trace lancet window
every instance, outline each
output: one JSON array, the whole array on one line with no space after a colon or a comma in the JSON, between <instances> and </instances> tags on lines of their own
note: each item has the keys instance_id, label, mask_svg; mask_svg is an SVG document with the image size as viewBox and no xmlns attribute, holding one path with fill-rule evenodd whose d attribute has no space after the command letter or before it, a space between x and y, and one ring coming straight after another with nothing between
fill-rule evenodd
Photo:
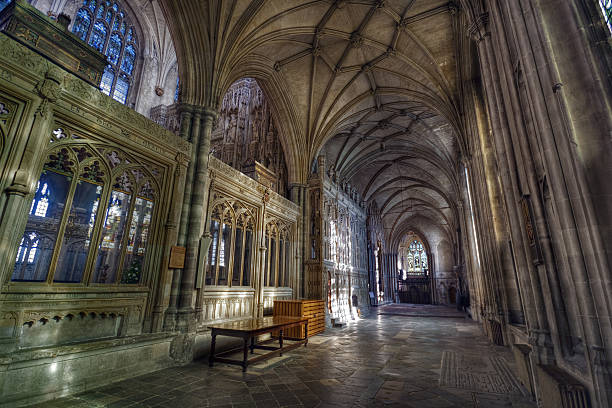
<instances>
[{"instance_id":1,"label":"lancet window","mask_svg":"<svg viewBox=\"0 0 612 408\"><path fill-rule=\"evenodd\" d=\"M290 278L291 262L291 237L290 228L284 225L279 226L277 223L272 221L267 224L265 230L265 239L266 255L264 279L264 286L271 287L287 287L291 286Z\"/></svg>"},{"instance_id":2,"label":"lancet window","mask_svg":"<svg viewBox=\"0 0 612 408\"><path fill-rule=\"evenodd\" d=\"M249 211L226 202L215 206L211 213L209 231L211 238L208 256L205 281L206 285L223 286L250 286L253 266L253 249L255 234L254 221L253 217Z\"/></svg>"},{"instance_id":3,"label":"lancet window","mask_svg":"<svg viewBox=\"0 0 612 408\"><path fill-rule=\"evenodd\" d=\"M106 55L108 64L101 79L100 88L102 92L125 104L132 84L137 52L137 41L134 28L126 14L117 3L105 0L84 0L82 6L77 12L72 30L79 38Z\"/></svg>"},{"instance_id":4,"label":"lancet window","mask_svg":"<svg viewBox=\"0 0 612 408\"><path fill-rule=\"evenodd\" d=\"M154 179L141 165L127 160L122 164L114 161L119 153L103 148L93 149L87 143L77 144L55 137L56 143L48 155L29 208L25 230L21 237L11 281L83 284L138 284L142 282L146 257L155 217L157 189ZM59 128L53 135L64 134Z\"/></svg>"}]
</instances>

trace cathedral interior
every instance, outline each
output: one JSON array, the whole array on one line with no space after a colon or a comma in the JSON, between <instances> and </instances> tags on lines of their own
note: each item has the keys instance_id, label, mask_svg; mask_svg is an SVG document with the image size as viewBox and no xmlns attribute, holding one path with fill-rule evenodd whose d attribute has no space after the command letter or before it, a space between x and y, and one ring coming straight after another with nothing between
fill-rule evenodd
<instances>
[{"instance_id":1,"label":"cathedral interior","mask_svg":"<svg viewBox=\"0 0 612 408\"><path fill-rule=\"evenodd\" d=\"M483 407L607 408L612 401L612 0L0 0L0 407ZM308 345L283 354L283 329L250 337L251 345L279 342L280 354L247 368L247 337L244 341L243 370L216 361L215 352L231 353L237 343L212 331L249 322L297 322L304 325L291 330ZM289 314L283 305L298 305L298 314Z\"/></svg>"}]
</instances>

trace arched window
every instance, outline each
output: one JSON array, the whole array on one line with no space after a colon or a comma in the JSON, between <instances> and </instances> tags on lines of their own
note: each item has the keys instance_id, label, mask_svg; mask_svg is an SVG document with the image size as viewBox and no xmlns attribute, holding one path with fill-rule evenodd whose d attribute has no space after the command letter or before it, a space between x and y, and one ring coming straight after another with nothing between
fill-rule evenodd
<instances>
[{"instance_id":1,"label":"arched window","mask_svg":"<svg viewBox=\"0 0 612 408\"><path fill-rule=\"evenodd\" d=\"M27 223L16 254L16 260L11 281L30 282L104 284L141 284L147 251L154 222L154 214L157 188L151 175L139 164L131 163L128 168L122 167L111 171L111 153L96 152L87 145L70 147L58 147L51 151L41 173L29 210ZM54 135L63 134L62 128L53 131Z\"/></svg>"},{"instance_id":2,"label":"arched window","mask_svg":"<svg viewBox=\"0 0 612 408\"><path fill-rule=\"evenodd\" d=\"M406 273L409 276L413 276L428 275L428 266L427 255L423 244L420 240L414 239L410 243L408 249L407 257L408 261L408 267Z\"/></svg>"},{"instance_id":3,"label":"arched window","mask_svg":"<svg viewBox=\"0 0 612 408\"><path fill-rule=\"evenodd\" d=\"M603 13L605 21L606 21L607 25L611 32L612 32L612 0L599 0L599 3Z\"/></svg>"},{"instance_id":4,"label":"arched window","mask_svg":"<svg viewBox=\"0 0 612 408\"><path fill-rule=\"evenodd\" d=\"M114 99L122 103L126 103L132 82L136 58L137 46L135 31L124 11L120 9L117 3L105 0L84 0L82 6L77 12L72 31L81 39L107 56L108 65L101 79L100 90Z\"/></svg>"},{"instance_id":5,"label":"arched window","mask_svg":"<svg viewBox=\"0 0 612 408\"><path fill-rule=\"evenodd\" d=\"M205 279L205 285L230 286L249 286L251 282L253 259L252 261L254 239L255 221L249 211L226 202L214 206L211 213L209 231L211 238L208 255Z\"/></svg>"}]
</instances>

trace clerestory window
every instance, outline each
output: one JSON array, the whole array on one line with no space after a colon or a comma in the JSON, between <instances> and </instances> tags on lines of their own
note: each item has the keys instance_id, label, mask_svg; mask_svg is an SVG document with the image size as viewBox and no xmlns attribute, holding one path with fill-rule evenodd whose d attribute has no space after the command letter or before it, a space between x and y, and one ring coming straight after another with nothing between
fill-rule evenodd
<instances>
[{"instance_id":1,"label":"clerestory window","mask_svg":"<svg viewBox=\"0 0 612 408\"><path fill-rule=\"evenodd\" d=\"M81 39L107 56L108 64L103 74L100 85L100 90L125 105L132 84L137 52L137 41L134 28L126 14L117 3L105 0L84 0L81 8L77 11L72 31Z\"/></svg>"}]
</instances>

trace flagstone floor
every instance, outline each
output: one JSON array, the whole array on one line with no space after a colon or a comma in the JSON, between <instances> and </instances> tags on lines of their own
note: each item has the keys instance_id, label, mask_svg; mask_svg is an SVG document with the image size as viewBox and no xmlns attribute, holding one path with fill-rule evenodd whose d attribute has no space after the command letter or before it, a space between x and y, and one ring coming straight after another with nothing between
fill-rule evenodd
<instances>
[{"instance_id":1,"label":"flagstone floor","mask_svg":"<svg viewBox=\"0 0 612 408\"><path fill-rule=\"evenodd\" d=\"M405 311L394 305L393 310L381 308L373 311L369 317L348 324L344 329L329 329L323 334L313 337L306 348L301 347L276 358L251 366L245 375L239 367L217 364L212 369L203 361L196 361L186 366L167 369L114 384L71 397L64 398L38 405L45 408L138 407L165 407L180 408L203 407L388 407L433 408L458 407L466 408L535 407L514 375L512 356L508 348L490 345L482 334L478 324L445 307L407 305Z\"/></svg>"}]
</instances>

